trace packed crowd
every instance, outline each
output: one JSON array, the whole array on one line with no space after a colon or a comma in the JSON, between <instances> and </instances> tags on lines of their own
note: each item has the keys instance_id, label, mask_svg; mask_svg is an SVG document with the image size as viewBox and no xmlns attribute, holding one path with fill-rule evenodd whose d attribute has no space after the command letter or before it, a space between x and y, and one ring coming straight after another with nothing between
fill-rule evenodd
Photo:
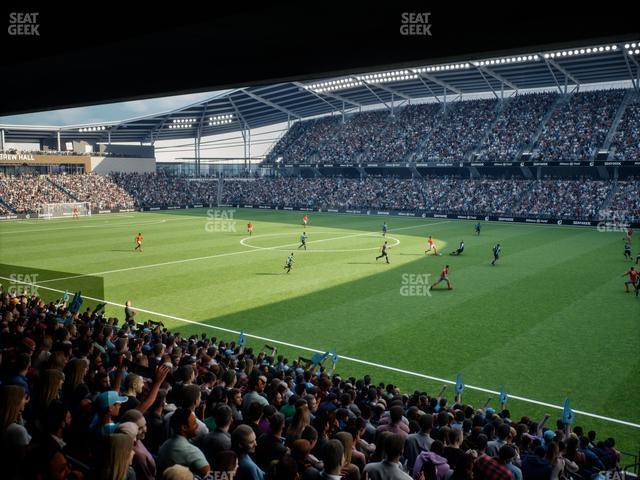
<instances>
[{"instance_id":1,"label":"packed crowd","mask_svg":"<svg viewBox=\"0 0 640 480\"><path fill-rule=\"evenodd\" d=\"M307 179L294 178L263 179L247 182L225 181L223 191L223 204L257 204L279 206L320 208L418 210L437 213L528 216L544 218L571 218L597 221L607 196L613 187L613 182L584 179L576 180L557 180L491 179L463 179L456 177L427 177L420 179L369 176L362 179L333 177ZM637 205L639 193L636 182L627 187L635 205Z\"/></svg>"},{"instance_id":2,"label":"packed crowd","mask_svg":"<svg viewBox=\"0 0 640 480\"><path fill-rule=\"evenodd\" d=\"M399 179L392 177L368 177L363 180L337 177L309 179L288 178L264 179L246 182L225 181L223 189L223 204L257 204L299 207L360 209L364 208L385 209L404 209L408 206L417 206L423 202L422 194L411 180Z\"/></svg>"},{"instance_id":3,"label":"packed crowd","mask_svg":"<svg viewBox=\"0 0 640 480\"><path fill-rule=\"evenodd\" d=\"M432 178L418 185L424 189L427 208L432 211L440 211L449 213L483 215L489 213L499 215L509 214L514 210L514 206L518 204L522 196L530 186L530 182L523 180L476 179L476 180L452 178L441 179L437 178ZM429 199L433 200L429 206Z\"/></svg>"},{"instance_id":4,"label":"packed crowd","mask_svg":"<svg viewBox=\"0 0 640 480\"><path fill-rule=\"evenodd\" d=\"M616 113L625 95L625 90L605 90L574 93L568 101L554 112L543 129L534 151L534 158L546 161L589 161L596 152L603 145Z\"/></svg>"},{"instance_id":5,"label":"packed crowd","mask_svg":"<svg viewBox=\"0 0 640 480\"><path fill-rule=\"evenodd\" d=\"M91 208L104 209L125 208L129 209L135 207L135 201L127 192L113 182L110 177L93 174L81 174L71 175L59 174L49 176L51 182L70 193L77 201L90 203Z\"/></svg>"},{"instance_id":6,"label":"packed crowd","mask_svg":"<svg viewBox=\"0 0 640 480\"><path fill-rule=\"evenodd\" d=\"M267 162L274 162L280 158L287 163L306 163L311 162L317 159L317 153L323 145L331 142L339 129L343 118L339 116L329 116L318 119L295 123L292 127L280 140L271 151L266 158Z\"/></svg>"},{"instance_id":7,"label":"packed crowd","mask_svg":"<svg viewBox=\"0 0 640 480\"><path fill-rule=\"evenodd\" d=\"M370 141L365 151L363 160L373 162L394 162L409 161L422 144L429 136L437 124L441 120L442 106L438 103L425 104L408 106L399 110L387 128L379 131Z\"/></svg>"},{"instance_id":8,"label":"packed crowd","mask_svg":"<svg viewBox=\"0 0 640 480\"><path fill-rule=\"evenodd\" d=\"M564 218L576 218L594 220L600 219L600 213L605 200L613 185L611 182L590 180L547 180L536 180L533 185L524 195L513 211L515 215Z\"/></svg>"},{"instance_id":9,"label":"packed crowd","mask_svg":"<svg viewBox=\"0 0 640 480\"><path fill-rule=\"evenodd\" d=\"M357 163L361 157L370 146L372 141L383 131L391 127L392 120L387 110L365 112L353 115L343 124L339 122L334 124L334 131L330 133L329 141L323 141L320 145L317 152L317 161L335 163Z\"/></svg>"},{"instance_id":10,"label":"packed crowd","mask_svg":"<svg viewBox=\"0 0 640 480\"><path fill-rule=\"evenodd\" d=\"M545 179L541 180L480 178L468 179L451 176L437 176L418 178L406 178L370 175L363 178L327 177L310 178L290 177L234 179L223 180L221 204L261 205L331 209L368 209L418 211L472 215L507 215L546 218L568 218L597 220L615 183L611 181ZM98 176L92 174L0 177L0 199L17 213L36 213L44 203L69 202L79 201L91 203L92 208L107 209L195 205L216 205L218 198L218 180L212 177L204 178L175 177L162 174L117 174ZM635 218L639 217L639 186L637 181L621 182L610 206ZM5 210L0 202L0 214L6 215Z\"/></svg>"},{"instance_id":11,"label":"packed crowd","mask_svg":"<svg viewBox=\"0 0 640 480\"><path fill-rule=\"evenodd\" d=\"M441 121L437 124L416 156L416 161L462 161L475 149L482 138L484 132L494 121L498 112L498 100L475 100L455 102L449 106Z\"/></svg>"},{"instance_id":12,"label":"packed crowd","mask_svg":"<svg viewBox=\"0 0 640 480\"><path fill-rule=\"evenodd\" d=\"M636 160L640 159L640 95L636 94L632 100L627 105L620 121L617 127L611 146L614 150L614 157L618 160Z\"/></svg>"},{"instance_id":13,"label":"packed crowd","mask_svg":"<svg viewBox=\"0 0 640 480\"><path fill-rule=\"evenodd\" d=\"M448 103L444 111L441 103L414 105L396 108L393 117L388 110L350 114L344 123L340 115L297 123L279 140L267 157L267 164L281 158L286 163L308 163L323 162L336 163L422 161L461 161L475 150L480 160L495 161L512 161L522 149L531 143L545 116L558 99L558 93L521 94L502 103L494 99L457 101ZM602 147L616 112L625 94L625 90L600 90L573 94L553 112L543 129L534 151L535 158L547 161L572 160L589 160L598 148ZM640 104L636 98L627 108L614 143L618 157L637 157L640 152L638 132Z\"/></svg>"},{"instance_id":14,"label":"packed crowd","mask_svg":"<svg viewBox=\"0 0 640 480\"><path fill-rule=\"evenodd\" d=\"M20 175L16 176L8 175L0 175L0 196L6 204L10 206L15 213L33 213L38 211L44 203L52 203L75 202L74 198L51 182L47 176L33 175Z\"/></svg>"},{"instance_id":15,"label":"packed crowd","mask_svg":"<svg viewBox=\"0 0 640 480\"><path fill-rule=\"evenodd\" d=\"M617 188L610 205L609 211L627 221L640 221L640 180L630 179L626 181L618 181Z\"/></svg>"},{"instance_id":16,"label":"packed crowd","mask_svg":"<svg viewBox=\"0 0 640 480\"><path fill-rule=\"evenodd\" d=\"M484 140L478 152L478 161L513 161L521 150L529 144L547 112L558 98L558 93L540 93L538 94L519 95L507 101L505 107L500 113L497 121Z\"/></svg>"},{"instance_id":17,"label":"packed crowd","mask_svg":"<svg viewBox=\"0 0 640 480\"><path fill-rule=\"evenodd\" d=\"M139 174L135 173L112 173L111 178L119 188L135 199L136 205L140 207L159 206L174 206L199 204L208 205L217 203L217 180L210 178L203 179L172 176L154 173Z\"/></svg>"},{"instance_id":18,"label":"packed crowd","mask_svg":"<svg viewBox=\"0 0 640 480\"><path fill-rule=\"evenodd\" d=\"M523 415L519 420L508 409L476 408L459 395L455 399L420 391L404 395L394 384L374 383L369 376L358 379L339 376L331 359L286 359L268 344L258 353L240 341L227 342L201 334L187 337L167 330L162 324L142 320L128 301L122 320L105 317L101 306L85 309L61 299L49 303L29 293L2 291L0 298L1 333L0 338L0 457L4 479L184 480L196 478L250 480L370 479L375 480L556 480L574 477L591 478L596 472L615 469L621 460L613 438L602 438L577 426L564 425L562 420L549 424L549 415L538 421Z\"/></svg>"}]
</instances>

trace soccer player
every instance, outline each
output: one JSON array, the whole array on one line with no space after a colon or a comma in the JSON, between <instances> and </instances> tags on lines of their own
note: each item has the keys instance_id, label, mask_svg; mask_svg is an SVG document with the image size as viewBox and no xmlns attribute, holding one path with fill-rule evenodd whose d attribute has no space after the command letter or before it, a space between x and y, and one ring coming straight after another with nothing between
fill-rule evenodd
<instances>
[{"instance_id":1,"label":"soccer player","mask_svg":"<svg viewBox=\"0 0 640 480\"><path fill-rule=\"evenodd\" d=\"M73 207L72 214L73 218L79 218L79 214L78 209L77 207Z\"/></svg>"},{"instance_id":2,"label":"soccer player","mask_svg":"<svg viewBox=\"0 0 640 480\"><path fill-rule=\"evenodd\" d=\"M135 240L136 244L134 251L139 249L139 250L142 254L142 242L143 238L141 234L142 233L138 233Z\"/></svg>"},{"instance_id":3,"label":"soccer player","mask_svg":"<svg viewBox=\"0 0 640 480\"><path fill-rule=\"evenodd\" d=\"M387 225L385 221L382 226L382 233L383 237L386 237L387 229Z\"/></svg>"},{"instance_id":4,"label":"soccer player","mask_svg":"<svg viewBox=\"0 0 640 480\"><path fill-rule=\"evenodd\" d=\"M287 258L284 268L285 269L287 274L291 271L292 265L294 262L294 253L292 252Z\"/></svg>"},{"instance_id":5,"label":"soccer player","mask_svg":"<svg viewBox=\"0 0 640 480\"><path fill-rule=\"evenodd\" d=\"M480 236L480 231L481 227L480 222L477 222L475 225L475 231L476 235Z\"/></svg>"},{"instance_id":6,"label":"soccer player","mask_svg":"<svg viewBox=\"0 0 640 480\"><path fill-rule=\"evenodd\" d=\"M429 236L427 240L428 245L428 249L426 251L425 249L425 254L427 254L431 251L433 251L436 256L438 256L438 254L437 250L435 246L435 242L433 240L431 236Z\"/></svg>"},{"instance_id":7,"label":"soccer player","mask_svg":"<svg viewBox=\"0 0 640 480\"><path fill-rule=\"evenodd\" d=\"M491 262L492 266L495 266L495 262L499 259L499 256L501 252L501 247L499 243L498 242L495 246L494 244L493 250L494 260Z\"/></svg>"},{"instance_id":8,"label":"soccer player","mask_svg":"<svg viewBox=\"0 0 640 480\"><path fill-rule=\"evenodd\" d=\"M307 237L306 232L302 232L304 233L300 236L300 240L301 244L298 247L298 249L302 247L304 247L304 251L305 250L307 249L306 245L306 241Z\"/></svg>"},{"instance_id":9,"label":"soccer player","mask_svg":"<svg viewBox=\"0 0 640 480\"><path fill-rule=\"evenodd\" d=\"M305 226L306 227L308 223L308 216L306 213L303 217L303 226Z\"/></svg>"},{"instance_id":10,"label":"soccer player","mask_svg":"<svg viewBox=\"0 0 640 480\"><path fill-rule=\"evenodd\" d=\"M247 225L247 230L250 236L252 236L253 229L253 225L250 221Z\"/></svg>"},{"instance_id":11,"label":"soccer player","mask_svg":"<svg viewBox=\"0 0 640 480\"><path fill-rule=\"evenodd\" d=\"M633 232L633 230L630 226L627 231L627 235L629 239L631 239Z\"/></svg>"},{"instance_id":12,"label":"soccer player","mask_svg":"<svg viewBox=\"0 0 640 480\"><path fill-rule=\"evenodd\" d=\"M457 250L453 252L451 252L451 255L458 256L462 254L464 250L464 243L465 242L461 241L459 246Z\"/></svg>"},{"instance_id":13,"label":"soccer player","mask_svg":"<svg viewBox=\"0 0 640 480\"><path fill-rule=\"evenodd\" d=\"M630 267L630 268L627 272L622 275L622 277L629 276L629 280L625 282L625 289L626 293L629 293L629 289L628 286L630 283L635 289L638 281L639 273L635 270L634 267Z\"/></svg>"},{"instance_id":14,"label":"soccer player","mask_svg":"<svg viewBox=\"0 0 640 480\"><path fill-rule=\"evenodd\" d=\"M448 290L452 290L452 287L448 277L449 269L449 265L446 265L443 269L438 280L438 281L431 285L430 289L434 288L439 284L444 281L446 281L448 288Z\"/></svg>"},{"instance_id":15,"label":"soccer player","mask_svg":"<svg viewBox=\"0 0 640 480\"><path fill-rule=\"evenodd\" d=\"M381 255L380 255L376 257L376 261L383 257L386 259L386 263L389 264L388 251L389 247L388 246L387 241L385 241L381 248Z\"/></svg>"},{"instance_id":16,"label":"soccer player","mask_svg":"<svg viewBox=\"0 0 640 480\"><path fill-rule=\"evenodd\" d=\"M629 260L632 261L632 257L630 239L627 237L625 237L624 252L624 257Z\"/></svg>"}]
</instances>

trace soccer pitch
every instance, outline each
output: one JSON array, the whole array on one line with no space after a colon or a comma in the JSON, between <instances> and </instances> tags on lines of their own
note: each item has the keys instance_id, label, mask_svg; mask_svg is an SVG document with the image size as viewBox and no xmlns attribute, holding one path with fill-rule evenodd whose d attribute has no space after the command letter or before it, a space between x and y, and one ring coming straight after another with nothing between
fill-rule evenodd
<instances>
[{"instance_id":1,"label":"soccer pitch","mask_svg":"<svg viewBox=\"0 0 640 480\"><path fill-rule=\"evenodd\" d=\"M130 299L139 310L136 320L157 319L173 330L189 335L203 332L232 341L239 335L207 326L246 332L249 346L259 351L265 343L275 346L290 359L335 349L340 357L336 370L344 376L371 374L374 382L396 383L407 394L417 389L436 395L445 380L453 381L459 371L466 386L462 399L479 407L491 396L491 406L499 410L498 396L471 388L499 391L502 384L510 395L559 406L570 396L572 409L640 425L640 299L625 293L623 273L632 265L623 258L623 233L604 233L585 228L482 222L481 236L474 235L473 221L309 213L308 250L297 249L303 229L301 212L244 209L218 210L197 209L98 216L76 219L0 223L1 282L5 287L31 281L38 285L37 293L47 299L59 298L65 290L109 301L107 313L123 319L122 303ZM634 453L640 449L640 428L576 413L576 424L614 438L623 451ZM511 398L507 405L514 417L552 415L549 426L562 414L561 410ZM451 292L444 282L429 294L423 284L436 281L445 264L450 265ZM384 240L380 228L387 221L390 265L375 259ZM426 235L432 235L442 256L425 255ZM493 244L502 244L502 256L495 267L491 266ZM144 253L134 252L134 236L142 232ZM292 251L296 261L288 275L282 266ZM462 257L449 256L462 239L466 247ZM250 239L245 225L250 221L256 226ZM633 238L634 259L640 244L640 238ZM98 302L86 300L81 310ZM453 399L453 385L448 386L448 398Z\"/></svg>"}]
</instances>

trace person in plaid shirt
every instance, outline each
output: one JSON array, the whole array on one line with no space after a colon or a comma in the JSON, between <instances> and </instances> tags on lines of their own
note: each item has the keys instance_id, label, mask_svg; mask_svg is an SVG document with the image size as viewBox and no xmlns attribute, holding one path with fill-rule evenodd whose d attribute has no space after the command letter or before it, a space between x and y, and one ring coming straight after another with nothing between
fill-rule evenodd
<instances>
[{"instance_id":1,"label":"person in plaid shirt","mask_svg":"<svg viewBox=\"0 0 640 480\"><path fill-rule=\"evenodd\" d=\"M502 461L495 459L482 452L474 462L473 470L474 474L473 476L474 480L514 480L514 477L511 471Z\"/></svg>"}]
</instances>

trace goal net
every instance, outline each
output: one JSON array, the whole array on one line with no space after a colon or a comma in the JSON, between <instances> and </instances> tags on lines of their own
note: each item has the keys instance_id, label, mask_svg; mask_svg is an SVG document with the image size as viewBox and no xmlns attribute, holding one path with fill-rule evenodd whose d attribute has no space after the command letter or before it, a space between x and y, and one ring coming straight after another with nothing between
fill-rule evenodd
<instances>
[{"instance_id":1,"label":"goal net","mask_svg":"<svg viewBox=\"0 0 640 480\"><path fill-rule=\"evenodd\" d=\"M42 204L41 211L41 216L48 219L55 218L61 218L79 216L91 216L90 202L71 202L69 203L54 203Z\"/></svg>"}]
</instances>

